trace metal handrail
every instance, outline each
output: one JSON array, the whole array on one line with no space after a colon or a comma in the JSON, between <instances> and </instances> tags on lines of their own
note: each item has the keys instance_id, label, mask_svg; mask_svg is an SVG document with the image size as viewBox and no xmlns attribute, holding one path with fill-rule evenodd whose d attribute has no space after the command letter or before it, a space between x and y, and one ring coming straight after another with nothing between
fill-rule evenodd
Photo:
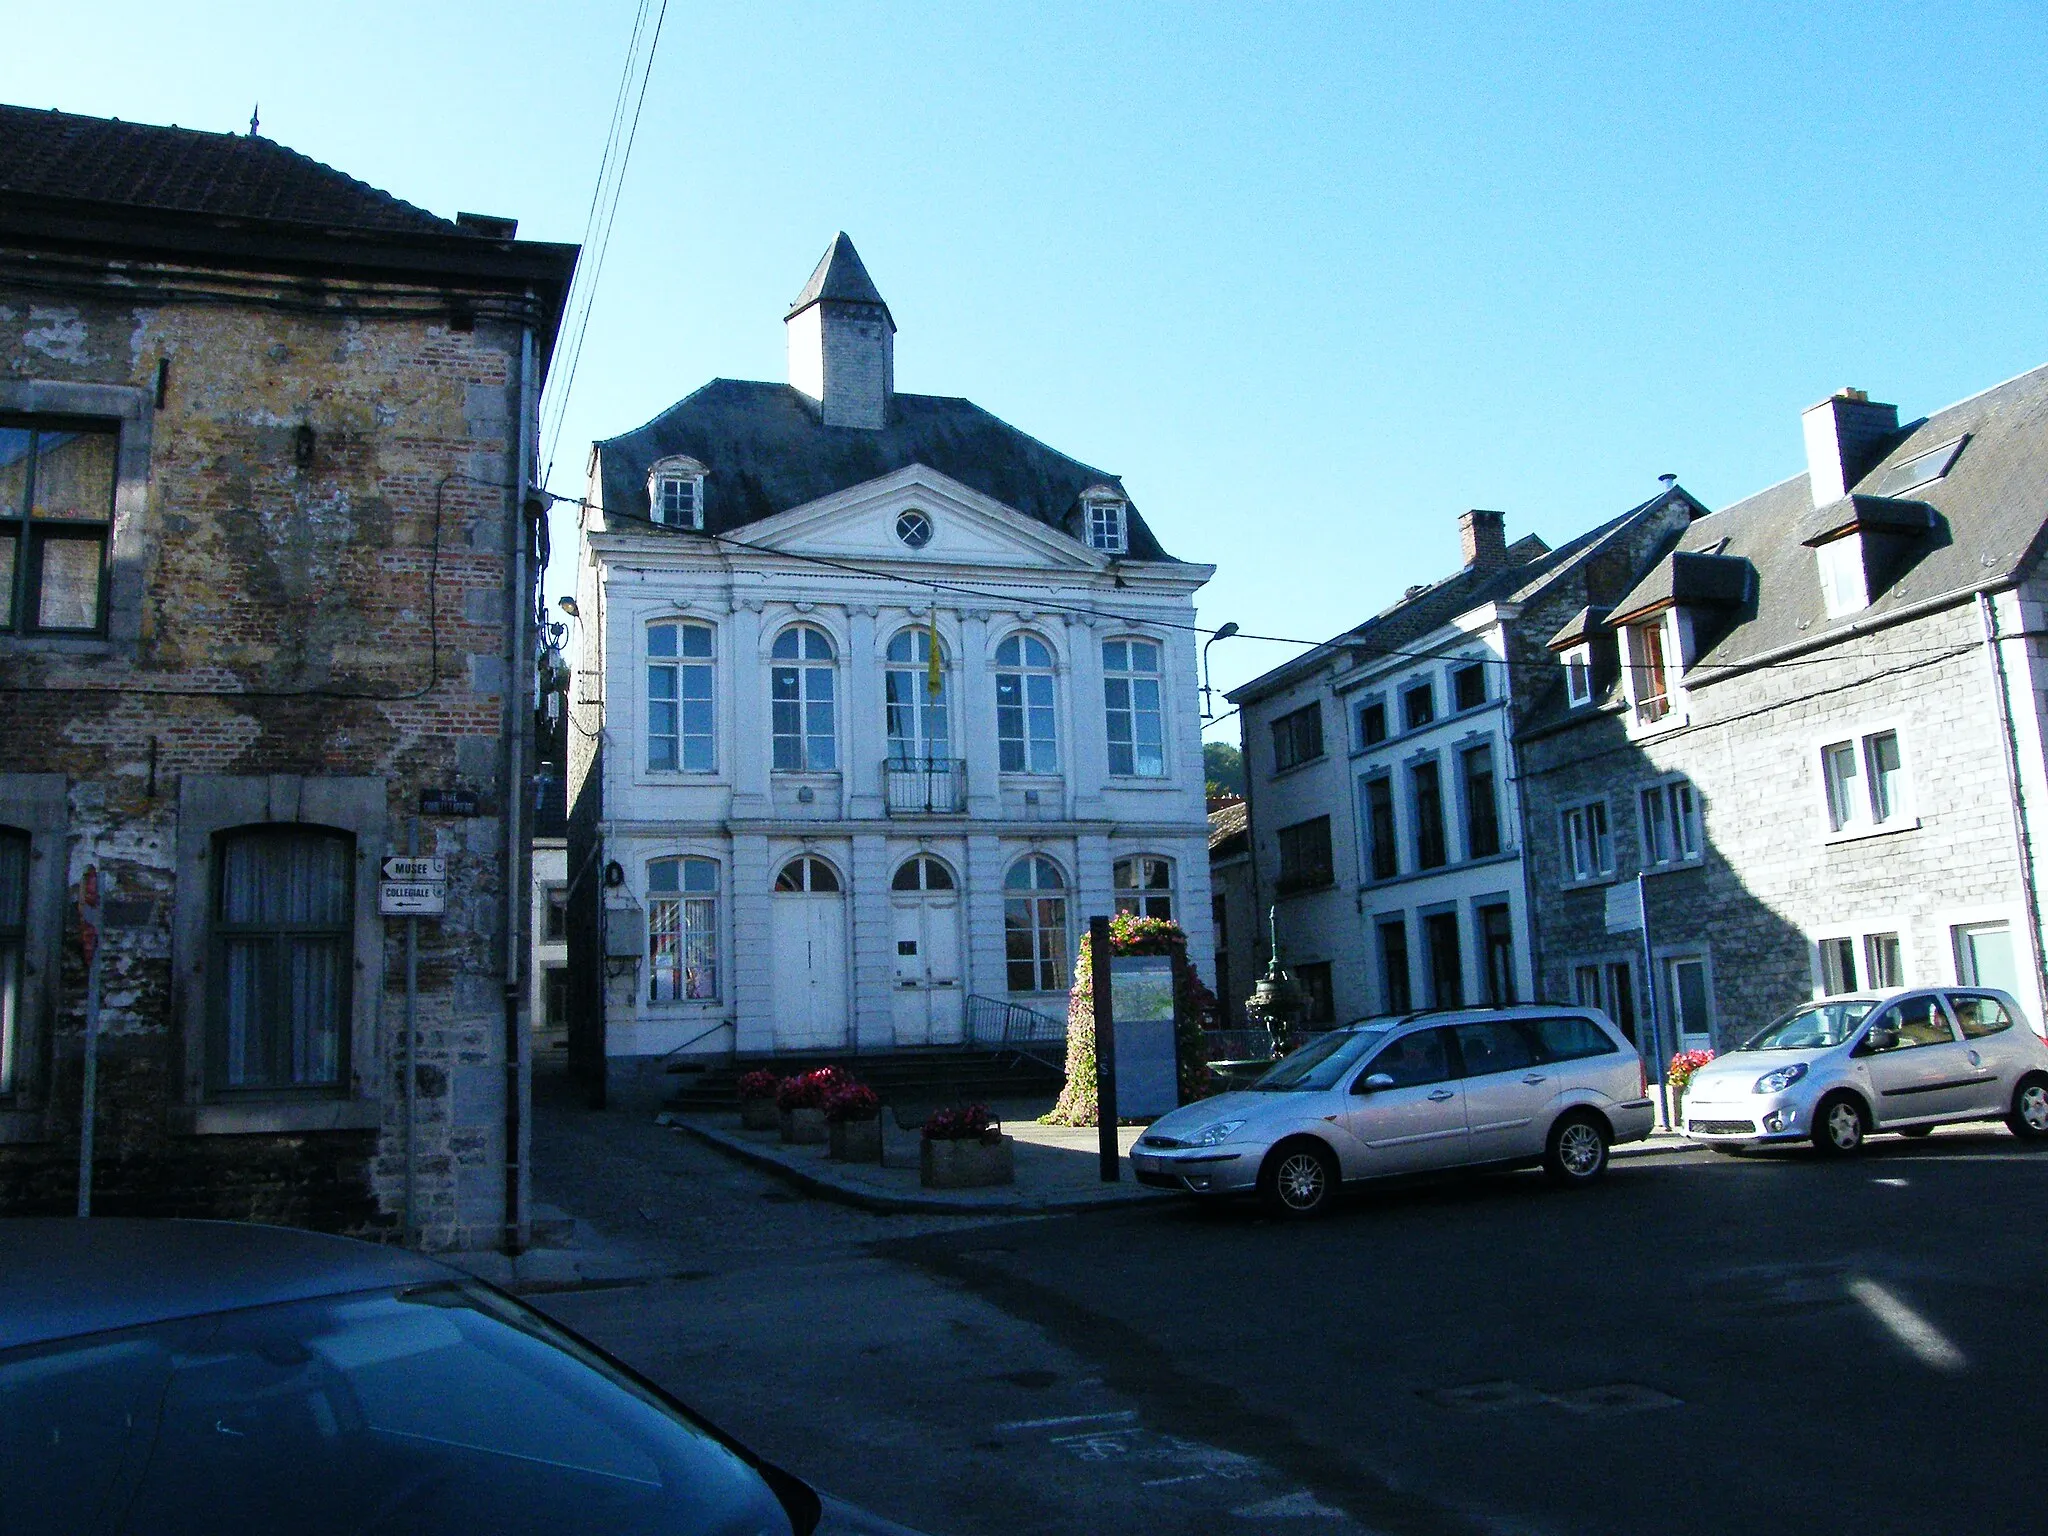
<instances>
[{"instance_id":1,"label":"metal handrail","mask_svg":"<svg viewBox=\"0 0 2048 1536\"><path fill-rule=\"evenodd\" d=\"M946 757L907 758L891 756L883 762L886 810L892 815L919 814L957 814L965 809L965 762L961 759Z\"/></svg>"},{"instance_id":2,"label":"metal handrail","mask_svg":"<svg viewBox=\"0 0 2048 1536\"><path fill-rule=\"evenodd\" d=\"M1046 1044L1065 1040L1066 1020L1001 999L971 994L968 998L968 1036L976 1045L1012 1049L1033 1044Z\"/></svg>"}]
</instances>

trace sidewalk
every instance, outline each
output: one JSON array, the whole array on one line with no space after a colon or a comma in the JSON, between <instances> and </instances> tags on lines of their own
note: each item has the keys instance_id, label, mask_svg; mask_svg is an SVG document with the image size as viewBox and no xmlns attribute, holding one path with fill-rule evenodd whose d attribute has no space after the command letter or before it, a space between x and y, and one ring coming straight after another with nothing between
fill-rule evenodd
<instances>
[{"instance_id":1,"label":"sidewalk","mask_svg":"<svg viewBox=\"0 0 2048 1536\"><path fill-rule=\"evenodd\" d=\"M704 1144L785 1179L812 1194L881 1213L981 1214L1093 1210L1171 1197L1171 1193L1138 1185L1128 1163L1128 1152L1144 1127L1120 1127L1117 1140L1123 1158L1119 1183L1100 1181L1097 1129L1048 1126L1031 1119L1005 1120L1003 1128L1015 1140L1015 1184L984 1189L932 1191L922 1189L917 1167L831 1162L824 1146L783 1144L777 1132L743 1130L736 1114L690 1115L668 1114L661 1121ZM1646 1140L1613 1148L1616 1159L1684 1152L1690 1145L1677 1136L1659 1130Z\"/></svg>"},{"instance_id":2,"label":"sidewalk","mask_svg":"<svg viewBox=\"0 0 2048 1536\"><path fill-rule=\"evenodd\" d=\"M1045 1126L1030 1118L1003 1121L1003 1131L1014 1139L1015 1184L981 1189L929 1191L922 1188L913 1150L910 1167L831 1162L825 1147L782 1144L776 1131L744 1131L736 1114L676 1115L661 1117L671 1127L751 1165L770 1171L815 1195L883 1213L988 1214L1091 1210L1159 1199L1165 1193L1136 1184L1127 1154L1144 1127L1119 1128L1120 1180L1114 1184L1101 1182L1097 1129Z\"/></svg>"}]
</instances>

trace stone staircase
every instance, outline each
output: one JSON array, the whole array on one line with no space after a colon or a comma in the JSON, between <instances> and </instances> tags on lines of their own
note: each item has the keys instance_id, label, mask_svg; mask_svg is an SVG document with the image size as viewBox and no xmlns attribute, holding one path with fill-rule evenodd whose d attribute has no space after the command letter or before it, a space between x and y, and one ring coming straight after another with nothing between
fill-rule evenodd
<instances>
[{"instance_id":1,"label":"stone staircase","mask_svg":"<svg viewBox=\"0 0 2048 1536\"><path fill-rule=\"evenodd\" d=\"M667 1069L676 1082L665 1102L669 1109L686 1113L731 1110L737 1106L737 1081L741 1074L764 1067L786 1077L827 1065L845 1069L875 1090L885 1104L935 1106L1050 1096L1059 1092L1065 1073L1046 1061L1009 1050L941 1047L868 1054L841 1053L740 1057L709 1064L676 1062Z\"/></svg>"}]
</instances>

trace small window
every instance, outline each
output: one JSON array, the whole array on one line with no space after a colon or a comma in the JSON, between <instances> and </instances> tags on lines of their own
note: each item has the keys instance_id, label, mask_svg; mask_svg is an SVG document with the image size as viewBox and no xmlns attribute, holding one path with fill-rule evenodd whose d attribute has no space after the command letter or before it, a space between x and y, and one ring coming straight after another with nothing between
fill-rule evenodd
<instances>
[{"instance_id":1,"label":"small window","mask_svg":"<svg viewBox=\"0 0 2048 1536\"><path fill-rule=\"evenodd\" d=\"M1478 908L1476 914L1487 1003L1494 1006L1509 1006L1517 1001L1512 919L1509 907L1504 903L1491 903Z\"/></svg>"},{"instance_id":2,"label":"small window","mask_svg":"<svg viewBox=\"0 0 2048 1536\"><path fill-rule=\"evenodd\" d=\"M1485 667L1483 663L1475 662L1455 668L1451 675L1456 710L1460 712L1477 708L1487 701L1487 692Z\"/></svg>"},{"instance_id":3,"label":"small window","mask_svg":"<svg viewBox=\"0 0 2048 1536\"><path fill-rule=\"evenodd\" d=\"M1590 647L1580 646L1567 651L1564 656L1568 702L1574 708L1590 705L1593 695Z\"/></svg>"},{"instance_id":4,"label":"small window","mask_svg":"<svg viewBox=\"0 0 2048 1536\"><path fill-rule=\"evenodd\" d=\"M1832 996L1855 992L1858 988L1856 943L1851 937L1821 939L1818 945L1824 995Z\"/></svg>"},{"instance_id":5,"label":"small window","mask_svg":"<svg viewBox=\"0 0 2048 1536\"><path fill-rule=\"evenodd\" d=\"M1661 721L1671 712L1666 642L1666 626L1661 615L1653 621L1627 627L1632 697L1636 724L1645 726Z\"/></svg>"},{"instance_id":6,"label":"small window","mask_svg":"<svg viewBox=\"0 0 2048 1536\"><path fill-rule=\"evenodd\" d=\"M1126 503L1111 499L1096 499L1085 503L1089 547L1103 553L1124 554L1128 549Z\"/></svg>"},{"instance_id":7,"label":"small window","mask_svg":"<svg viewBox=\"0 0 2048 1536\"><path fill-rule=\"evenodd\" d=\"M1676 1029L1681 1036L1712 1037L1712 1003L1705 960L1697 957L1676 957L1666 961L1666 995Z\"/></svg>"},{"instance_id":8,"label":"small window","mask_svg":"<svg viewBox=\"0 0 2048 1536\"><path fill-rule=\"evenodd\" d=\"M700 477L681 474L663 474L657 476L653 501L655 521L671 526L698 529L703 527L702 482Z\"/></svg>"},{"instance_id":9,"label":"small window","mask_svg":"<svg viewBox=\"0 0 2048 1536\"><path fill-rule=\"evenodd\" d=\"M1171 860L1157 856L1140 856L1117 860L1113 867L1114 908L1116 912L1165 919L1173 918L1173 868Z\"/></svg>"},{"instance_id":10,"label":"small window","mask_svg":"<svg viewBox=\"0 0 2048 1536\"><path fill-rule=\"evenodd\" d=\"M1602 801L1595 801L1566 809L1562 814L1566 878L1575 881L1591 880L1610 875L1614 867L1606 804Z\"/></svg>"},{"instance_id":11,"label":"small window","mask_svg":"<svg viewBox=\"0 0 2048 1536\"><path fill-rule=\"evenodd\" d=\"M1434 693L1432 684L1426 680L1405 690L1401 694L1404 730L1413 731L1434 721Z\"/></svg>"},{"instance_id":12,"label":"small window","mask_svg":"<svg viewBox=\"0 0 2048 1536\"><path fill-rule=\"evenodd\" d=\"M1833 618L1856 612L1868 606L1870 599L1863 543L1859 536L1852 535L1834 539L1818 546L1815 552L1825 611L1828 617Z\"/></svg>"},{"instance_id":13,"label":"small window","mask_svg":"<svg viewBox=\"0 0 2048 1536\"><path fill-rule=\"evenodd\" d=\"M930 516L921 510L911 509L900 513L895 524L896 535L905 546L914 549L921 549L930 543L934 533L934 527Z\"/></svg>"},{"instance_id":14,"label":"small window","mask_svg":"<svg viewBox=\"0 0 2048 1536\"><path fill-rule=\"evenodd\" d=\"M1465 811L1466 857L1475 859L1493 856L1501 851L1501 830L1497 799L1493 749L1490 743L1463 750L1460 756Z\"/></svg>"},{"instance_id":15,"label":"small window","mask_svg":"<svg viewBox=\"0 0 2048 1536\"><path fill-rule=\"evenodd\" d=\"M1830 830L1837 833L1882 829L1910 820L1901 746L1897 732L1888 730L1825 745L1821 750L1822 775Z\"/></svg>"},{"instance_id":16,"label":"small window","mask_svg":"<svg viewBox=\"0 0 2048 1536\"><path fill-rule=\"evenodd\" d=\"M1688 780L1651 786L1640 793L1644 864L1650 867L1668 866L1697 860L1703 852L1696 793Z\"/></svg>"},{"instance_id":17,"label":"small window","mask_svg":"<svg viewBox=\"0 0 2048 1536\"><path fill-rule=\"evenodd\" d=\"M1958 1023L1965 1038L1974 1039L2001 1033L2011 1028L2014 1022L2009 1012L1997 998L1981 994L1957 993L1949 996Z\"/></svg>"},{"instance_id":18,"label":"small window","mask_svg":"<svg viewBox=\"0 0 2048 1536\"><path fill-rule=\"evenodd\" d=\"M1561 1062L1619 1053L1611 1038L1590 1020L1572 1015L1527 1021L1523 1026L1534 1038L1542 1062Z\"/></svg>"},{"instance_id":19,"label":"small window","mask_svg":"<svg viewBox=\"0 0 2048 1536\"><path fill-rule=\"evenodd\" d=\"M208 1062L209 1086L221 1092L342 1091L349 1081L349 1007L354 964L353 839L344 833L309 828L268 826L219 836L212 936L215 1013Z\"/></svg>"},{"instance_id":20,"label":"small window","mask_svg":"<svg viewBox=\"0 0 2048 1536\"><path fill-rule=\"evenodd\" d=\"M1323 887L1332 883L1333 873L1329 815L1325 815L1278 830L1277 839L1279 858L1277 889L1280 893Z\"/></svg>"},{"instance_id":21,"label":"small window","mask_svg":"<svg viewBox=\"0 0 2048 1536\"><path fill-rule=\"evenodd\" d=\"M1323 753L1322 721L1319 701L1312 702L1273 721L1271 727L1274 750L1275 772L1283 771L1321 757Z\"/></svg>"},{"instance_id":22,"label":"small window","mask_svg":"<svg viewBox=\"0 0 2048 1536\"><path fill-rule=\"evenodd\" d=\"M1416 865L1420 870L1440 867L1448 861L1442 788L1439 764L1433 756L1410 765L1409 769L1411 809L1415 828Z\"/></svg>"},{"instance_id":23,"label":"small window","mask_svg":"<svg viewBox=\"0 0 2048 1536\"><path fill-rule=\"evenodd\" d=\"M105 628L106 566L115 488L118 433L111 424L16 418L12 423L0 422L0 633L100 634Z\"/></svg>"},{"instance_id":24,"label":"small window","mask_svg":"<svg viewBox=\"0 0 2048 1536\"><path fill-rule=\"evenodd\" d=\"M550 942L561 942L566 940L569 901L567 887L554 886L546 889L543 916L543 940Z\"/></svg>"},{"instance_id":25,"label":"small window","mask_svg":"<svg viewBox=\"0 0 2048 1536\"><path fill-rule=\"evenodd\" d=\"M1957 980L1964 985L1995 988L2011 993L2018 990L2018 977L2011 928L2006 922L1956 926L1951 931Z\"/></svg>"},{"instance_id":26,"label":"small window","mask_svg":"<svg viewBox=\"0 0 2048 1536\"><path fill-rule=\"evenodd\" d=\"M1363 794L1370 869L1374 880L1394 879L1400 871L1392 780L1383 774L1363 781Z\"/></svg>"},{"instance_id":27,"label":"small window","mask_svg":"<svg viewBox=\"0 0 2048 1536\"><path fill-rule=\"evenodd\" d=\"M1362 704L1357 713L1360 745L1368 748L1387 739L1389 733L1387 710L1384 701L1374 700Z\"/></svg>"},{"instance_id":28,"label":"small window","mask_svg":"<svg viewBox=\"0 0 2048 1536\"><path fill-rule=\"evenodd\" d=\"M1895 931L1867 934L1864 940L1864 951L1869 985L1874 988L1893 988L1903 985L1900 937Z\"/></svg>"},{"instance_id":29,"label":"small window","mask_svg":"<svg viewBox=\"0 0 2048 1536\"><path fill-rule=\"evenodd\" d=\"M810 856L801 856L789 861L777 876L774 886L776 893L837 893L841 891L840 881L834 868L823 859Z\"/></svg>"},{"instance_id":30,"label":"small window","mask_svg":"<svg viewBox=\"0 0 2048 1536\"><path fill-rule=\"evenodd\" d=\"M939 859L919 854L907 860L897 870L891 881L893 891L950 891L956 888L950 870Z\"/></svg>"},{"instance_id":31,"label":"small window","mask_svg":"<svg viewBox=\"0 0 2048 1536\"><path fill-rule=\"evenodd\" d=\"M1880 479L1876 494L1888 497L1903 495L1944 477L1949 471L1965 444L1965 437L1919 454L1892 467Z\"/></svg>"}]
</instances>

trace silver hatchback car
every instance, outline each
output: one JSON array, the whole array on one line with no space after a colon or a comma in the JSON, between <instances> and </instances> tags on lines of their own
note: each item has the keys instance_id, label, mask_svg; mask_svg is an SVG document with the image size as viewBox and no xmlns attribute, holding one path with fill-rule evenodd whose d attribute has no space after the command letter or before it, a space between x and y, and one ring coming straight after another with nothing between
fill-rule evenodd
<instances>
[{"instance_id":1,"label":"silver hatchback car","mask_svg":"<svg viewBox=\"0 0 2048 1536\"><path fill-rule=\"evenodd\" d=\"M1971 986L1889 990L1823 999L1800 1006L1767 1026L1743 1046L1698 1069L1685 1092L1683 1118L1687 1137L1721 1150L1809 1140L1825 1154L1855 1153L1875 1130L1922 1136L1941 1123L2001 1119L2022 1139L2048 1139L2048 1045L2028 1026L2016 1001L2008 993Z\"/></svg>"},{"instance_id":2,"label":"silver hatchback car","mask_svg":"<svg viewBox=\"0 0 2048 1536\"><path fill-rule=\"evenodd\" d=\"M1303 1218L1327 1210L1342 1183L1466 1167L1542 1165L1561 1184L1587 1184L1605 1171L1610 1145L1646 1138L1654 1117L1641 1059L1598 1010L1528 1004L1502 1009L1464 1009L1365 1021L1321 1035L1286 1057L1249 1088L1182 1107L1157 1120L1136 1142L1130 1159L1139 1182L1207 1197L1255 1192L1278 1214Z\"/></svg>"}]
</instances>

